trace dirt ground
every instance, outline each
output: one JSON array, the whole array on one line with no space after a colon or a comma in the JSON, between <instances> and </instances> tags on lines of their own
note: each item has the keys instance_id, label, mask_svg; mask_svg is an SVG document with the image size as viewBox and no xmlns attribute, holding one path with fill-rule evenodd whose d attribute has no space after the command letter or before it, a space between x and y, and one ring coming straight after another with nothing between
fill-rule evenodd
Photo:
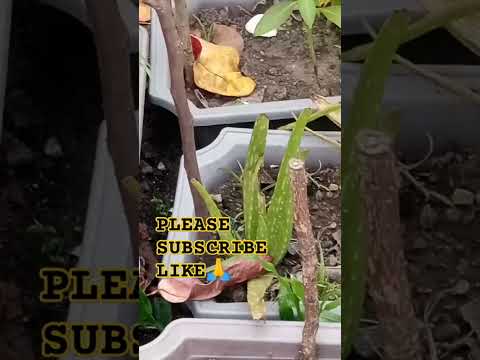
<instances>
[{"instance_id":1,"label":"dirt ground","mask_svg":"<svg viewBox=\"0 0 480 360\"><path fill-rule=\"evenodd\" d=\"M262 102L308 98L313 95L332 96L340 95L341 88L340 73L340 59L341 47L340 32L333 24L327 24L323 18L317 21L314 32L317 58L319 66L319 75L318 82L315 76L313 64L306 46L303 23L292 18L281 28L276 37L270 38L257 38L245 31L245 25L252 16L237 7L226 7L219 9L206 9L195 14L207 30L213 23L236 27L244 39L245 48L241 56L241 70L245 75L253 78L257 82L257 87L254 93L247 98L252 102ZM212 94L201 90L210 107L217 107L233 101L236 98L225 97ZM191 29L199 31L201 27L197 19L191 18ZM189 90L189 97L198 107L203 107L193 92ZM263 13L267 7L259 5L254 13Z\"/></svg>"},{"instance_id":2,"label":"dirt ground","mask_svg":"<svg viewBox=\"0 0 480 360\"><path fill-rule=\"evenodd\" d=\"M426 306L436 304L428 320L431 327L431 333L439 358L448 360L477 359L480 354L480 343L478 337L478 324L475 320L478 316L480 289L480 243L478 235L480 228L480 221L478 214L480 203L480 160L477 154L463 152L453 148L439 155L431 157L419 167L411 172L414 177L423 184L423 189L419 188L403 178L400 196L401 206L401 216L413 305L419 321L422 324ZM382 347L381 330L376 325L363 328L355 348L359 356L351 358L377 359L375 352ZM373 305L367 300L367 318L375 320ZM454 207L438 199L436 194L440 194L454 205ZM427 353L426 331L422 330L421 335ZM432 193L428 201L424 195L424 189Z\"/></svg>"}]
</instances>

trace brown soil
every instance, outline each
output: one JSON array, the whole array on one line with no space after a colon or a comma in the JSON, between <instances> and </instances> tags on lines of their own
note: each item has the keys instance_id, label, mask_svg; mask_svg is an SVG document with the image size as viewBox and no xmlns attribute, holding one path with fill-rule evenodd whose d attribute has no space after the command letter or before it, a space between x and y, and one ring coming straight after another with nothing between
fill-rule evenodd
<instances>
[{"instance_id":1,"label":"brown soil","mask_svg":"<svg viewBox=\"0 0 480 360\"><path fill-rule=\"evenodd\" d=\"M316 183L310 181L308 190L311 219L315 237L318 241L318 256L323 256L326 266L336 267L341 265L341 218L340 209L341 203L340 180L340 169L327 167L319 170L311 170L312 177ZM216 194L220 194L222 199L219 208L234 220L243 209L241 187L237 180L233 179L216 189ZM287 254L277 268L280 274L284 275L288 274L301 276L302 268L295 232ZM246 290L244 286L225 290L216 300L222 302L235 302L246 301ZM261 177L263 189L273 184L277 176L278 168L265 168ZM239 236L243 236L242 225L243 219L239 217L231 225L238 231ZM276 296L277 285L273 284L268 294L268 300L274 300ZM268 200L273 195L273 189L264 191ZM330 186L333 191L327 191Z\"/></svg>"},{"instance_id":2,"label":"brown soil","mask_svg":"<svg viewBox=\"0 0 480 360\"><path fill-rule=\"evenodd\" d=\"M431 326L432 333L439 359L469 359L478 358L479 351L478 332L478 320L475 326L474 316L478 319L478 301L480 294L480 243L478 235L480 228L480 220L477 215L480 208L480 162L477 156L460 152L451 151L432 157L420 167L412 171L412 175L428 189L444 196L454 202L463 198L465 205L448 206L434 199L427 201L421 191L407 180L403 181L400 195L403 232L413 303L418 319L422 324L425 307L436 299L440 299L428 320ZM362 359L377 359L372 344L378 349L382 348L381 334L377 326L370 326L361 330L355 349ZM367 301L366 307L371 319L375 318L372 302ZM450 289L456 289L456 294L446 292Z\"/></svg>"},{"instance_id":3,"label":"brown soil","mask_svg":"<svg viewBox=\"0 0 480 360\"><path fill-rule=\"evenodd\" d=\"M264 38L254 37L245 30L245 25L251 17L237 7L227 7L219 9L208 9L200 10L196 15L207 29L213 24L219 24L236 27L244 39L245 48L241 56L241 70L245 75L253 78L257 84L256 91L249 97L242 100L252 102L262 102L309 98L313 95L332 96L340 95L340 60L341 46L340 31L334 25L326 23L324 19L318 20L314 31L317 59L319 67L319 75L318 82L315 76L313 64L305 43L303 23L292 18L283 26L276 37L270 38ZM216 107L233 102L238 98L219 96L200 90L208 103L209 107ZM204 107L191 89L189 95L190 100L200 107ZM191 23L191 31L199 31L201 27L196 19L192 18ZM258 6L254 14L265 13L266 6Z\"/></svg>"}]
</instances>

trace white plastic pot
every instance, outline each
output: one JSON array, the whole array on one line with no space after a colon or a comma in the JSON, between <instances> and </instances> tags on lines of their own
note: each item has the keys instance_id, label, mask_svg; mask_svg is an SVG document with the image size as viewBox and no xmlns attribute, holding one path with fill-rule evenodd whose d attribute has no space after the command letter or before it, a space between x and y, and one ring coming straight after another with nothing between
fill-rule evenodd
<instances>
[{"instance_id":1,"label":"white plastic pot","mask_svg":"<svg viewBox=\"0 0 480 360\"><path fill-rule=\"evenodd\" d=\"M409 11L414 18L424 15L425 11L418 0L371 0L366 2L355 0L342 0L342 35L364 34L367 33L366 29L362 22L365 18L374 28L379 28L394 11L404 9Z\"/></svg>"},{"instance_id":2,"label":"white plastic pot","mask_svg":"<svg viewBox=\"0 0 480 360\"><path fill-rule=\"evenodd\" d=\"M198 108L193 103L189 102L190 109L193 117L194 126L203 126L249 122L253 121L261 114L266 114L271 120L286 119L292 118L292 114L298 114L306 108L310 108L314 105L310 99L301 99L297 100L291 100L238 105L206 108ZM168 55L160 23L157 15L153 12L151 28L151 71L152 75L149 90L152 102L176 114L176 110L170 90L170 76L168 62ZM203 8L217 8L225 6L229 6L240 5L248 9L259 1L254 0L198 0L194 1L187 1L191 11L193 11ZM328 101L335 102L339 102L341 97L331 97Z\"/></svg>"},{"instance_id":3,"label":"white plastic pot","mask_svg":"<svg viewBox=\"0 0 480 360\"><path fill-rule=\"evenodd\" d=\"M100 270L105 268L124 269L133 269L138 265L133 256L129 234L128 222L123 210L123 205L114 172L113 164L107 147L107 133L105 123L102 123L99 131L94 169L90 190L89 202L84 234L80 250L77 267L89 270L98 276ZM121 323L128 326L133 325L138 319L138 305L134 303L102 303L98 302L80 303L74 302L69 305L68 321L84 323L88 322L99 323ZM107 359L100 356L94 356L90 359ZM80 358L70 354L69 360Z\"/></svg>"},{"instance_id":4,"label":"white plastic pot","mask_svg":"<svg viewBox=\"0 0 480 360\"><path fill-rule=\"evenodd\" d=\"M121 16L127 28L129 34L131 51L134 53L138 51L138 9L131 0L117 0ZM91 27L91 25L86 7L85 0L41 0L41 2L56 8L74 17L86 26Z\"/></svg>"},{"instance_id":5,"label":"white plastic pot","mask_svg":"<svg viewBox=\"0 0 480 360\"><path fill-rule=\"evenodd\" d=\"M252 129L224 128L214 142L197 152L197 156L202 180L207 189L212 190L225 181L231 176L226 169L238 170L238 160L241 164L245 160L252 133ZM214 301L195 301L188 304L194 316L200 318L247 319L251 319L248 303L218 303ZM306 135L303 140L301 147L310 151L307 166L318 167L320 160L323 166L332 165L340 165L340 153L338 149L329 144L323 142L316 137ZM190 217L194 216L193 202L182 158L180 164L174 207L172 213L172 217ZM268 132L265 164L280 164L289 139L290 133L285 131L273 130ZM182 255L165 255L162 260L167 264L189 262L195 261L193 257ZM193 233L169 232L168 240L193 240ZM278 307L276 303L268 303L266 318L273 320L279 319ZM340 132L325 132L324 135L336 139L340 138Z\"/></svg>"},{"instance_id":6,"label":"white plastic pot","mask_svg":"<svg viewBox=\"0 0 480 360\"><path fill-rule=\"evenodd\" d=\"M11 0L4 0L0 2L0 144L2 138L4 106L5 90L8 66L8 60L10 37L11 18L12 2Z\"/></svg>"},{"instance_id":7,"label":"white plastic pot","mask_svg":"<svg viewBox=\"0 0 480 360\"><path fill-rule=\"evenodd\" d=\"M386 84L383 105L385 111L397 111L400 120L400 141L407 143L410 151L424 151L428 143L426 133L430 134L434 140L435 148L451 142L472 143L478 138L478 133L474 131L464 131L468 129L477 129L480 113L480 107L467 99L463 99L440 87L431 81L408 70L398 65L393 65L391 75ZM480 92L480 66L448 66L432 65L427 68L455 82ZM349 110L354 90L360 75L361 65L355 64L342 64L343 110L344 126L348 126Z\"/></svg>"},{"instance_id":8,"label":"white plastic pot","mask_svg":"<svg viewBox=\"0 0 480 360\"><path fill-rule=\"evenodd\" d=\"M302 335L303 323L293 322L267 321L268 322L232 320L193 319L182 319L171 322L158 338L140 348L140 359L145 360L241 360L294 360L298 358ZM340 359L340 347L341 337L338 327L326 324L321 324L317 336L317 360L335 360Z\"/></svg>"}]
</instances>

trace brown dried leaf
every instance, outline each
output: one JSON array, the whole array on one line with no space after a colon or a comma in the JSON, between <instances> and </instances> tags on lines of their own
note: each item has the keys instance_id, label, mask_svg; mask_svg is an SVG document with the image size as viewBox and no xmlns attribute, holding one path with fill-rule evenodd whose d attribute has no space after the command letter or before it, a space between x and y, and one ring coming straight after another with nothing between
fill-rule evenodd
<instances>
[{"instance_id":1,"label":"brown dried leaf","mask_svg":"<svg viewBox=\"0 0 480 360\"><path fill-rule=\"evenodd\" d=\"M223 46L227 46L235 48L241 55L244 48L244 41L242 37L235 27L231 27L219 24L214 24L213 30L212 41L215 44Z\"/></svg>"},{"instance_id":2,"label":"brown dried leaf","mask_svg":"<svg viewBox=\"0 0 480 360\"><path fill-rule=\"evenodd\" d=\"M218 280L208 283L203 283L199 278L167 278L163 279L158 283L157 292L167 301L173 303L180 303L192 300L206 300L214 298L222 292L225 287L231 287L257 277L262 274L264 270L260 262L247 258L236 261L223 269L230 274L232 280L225 282ZM266 258L268 262L272 258Z\"/></svg>"}]
</instances>

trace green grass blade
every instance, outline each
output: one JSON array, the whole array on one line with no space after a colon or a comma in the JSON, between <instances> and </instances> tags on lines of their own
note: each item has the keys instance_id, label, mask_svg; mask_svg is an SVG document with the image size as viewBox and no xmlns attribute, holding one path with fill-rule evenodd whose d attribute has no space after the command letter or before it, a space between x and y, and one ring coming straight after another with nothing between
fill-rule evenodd
<instances>
[{"instance_id":1,"label":"green grass blade","mask_svg":"<svg viewBox=\"0 0 480 360\"><path fill-rule=\"evenodd\" d=\"M218 208L215 202L206 189L200 182L193 178L192 184L196 190L197 190L205 204L209 212L210 216L215 217L223 217L222 213ZM231 231L219 231L219 235L222 240L231 240L235 239Z\"/></svg>"}]
</instances>

